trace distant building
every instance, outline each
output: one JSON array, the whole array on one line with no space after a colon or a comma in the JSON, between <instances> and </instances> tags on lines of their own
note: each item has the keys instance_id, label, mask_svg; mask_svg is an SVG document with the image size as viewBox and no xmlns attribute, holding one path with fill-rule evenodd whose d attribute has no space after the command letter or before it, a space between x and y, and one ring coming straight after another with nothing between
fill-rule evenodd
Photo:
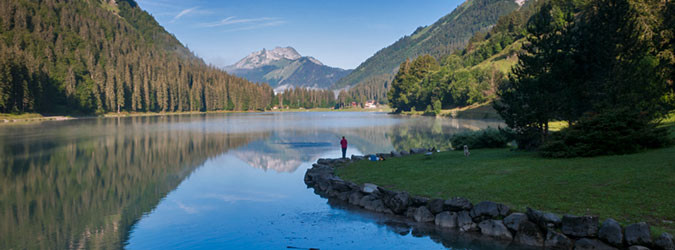
<instances>
[{"instance_id":1,"label":"distant building","mask_svg":"<svg viewBox=\"0 0 675 250\"><path fill-rule=\"evenodd\" d=\"M364 108L369 109L373 109L377 108L377 105L375 101L374 100L370 100L365 103Z\"/></svg>"}]
</instances>

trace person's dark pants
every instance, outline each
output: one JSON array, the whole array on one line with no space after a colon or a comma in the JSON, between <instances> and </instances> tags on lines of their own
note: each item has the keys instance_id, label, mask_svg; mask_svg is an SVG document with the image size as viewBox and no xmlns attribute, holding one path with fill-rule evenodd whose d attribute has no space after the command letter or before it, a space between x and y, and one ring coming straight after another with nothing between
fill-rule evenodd
<instances>
[{"instance_id":1,"label":"person's dark pants","mask_svg":"<svg viewBox=\"0 0 675 250\"><path fill-rule=\"evenodd\" d=\"M346 158L346 154L347 148L342 148L342 158Z\"/></svg>"}]
</instances>

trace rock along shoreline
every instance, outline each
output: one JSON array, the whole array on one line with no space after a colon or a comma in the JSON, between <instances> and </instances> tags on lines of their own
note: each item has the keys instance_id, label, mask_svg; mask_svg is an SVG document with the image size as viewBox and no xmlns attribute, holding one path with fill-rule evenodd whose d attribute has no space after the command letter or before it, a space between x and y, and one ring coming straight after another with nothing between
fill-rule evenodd
<instances>
[{"instance_id":1,"label":"rock along shoreline","mask_svg":"<svg viewBox=\"0 0 675 250\"><path fill-rule=\"evenodd\" d=\"M550 249L624 249L637 250L652 249L675 250L672 234L664 233L653 239L649 225L643 221L623 227L615 220L609 218L600 224L597 216L559 215L530 208L524 213L514 212L506 205L489 201L483 201L473 205L468 199L457 197L445 200L416 196L411 196L408 192L389 190L370 183L360 185L344 180L335 175L335 169L360 160L366 160L366 157L353 155L349 159L321 159L305 172L304 182L318 194L333 200L338 200L381 214L406 217L420 223L425 223L442 229L455 230L461 233L469 233L483 235L499 241L521 246ZM376 154L391 157L401 157L411 154L421 154L429 152L425 149L413 149L406 151Z\"/></svg>"}]
</instances>

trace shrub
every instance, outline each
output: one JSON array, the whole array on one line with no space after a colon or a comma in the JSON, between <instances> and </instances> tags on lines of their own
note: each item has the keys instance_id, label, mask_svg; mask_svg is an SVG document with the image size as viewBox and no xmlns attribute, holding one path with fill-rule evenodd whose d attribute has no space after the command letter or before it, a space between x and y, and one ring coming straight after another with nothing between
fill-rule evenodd
<instances>
[{"instance_id":1,"label":"shrub","mask_svg":"<svg viewBox=\"0 0 675 250\"><path fill-rule=\"evenodd\" d=\"M442 105L441 101L437 99L437 100L434 101L433 104L434 113L437 115L439 115L440 114L442 109Z\"/></svg>"},{"instance_id":2,"label":"shrub","mask_svg":"<svg viewBox=\"0 0 675 250\"><path fill-rule=\"evenodd\" d=\"M423 114L423 115L430 116L434 116L436 115L431 106L432 105L427 105L427 106Z\"/></svg>"},{"instance_id":3,"label":"shrub","mask_svg":"<svg viewBox=\"0 0 675 250\"><path fill-rule=\"evenodd\" d=\"M666 128L660 127L647 116L640 113L621 110L613 110L597 114L593 113L585 114L579 121L571 126L551 135L548 139L539 149L540 153L546 157L560 158L565 157L587 157L603 155L625 154L634 153L645 149L662 147L671 143Z\"/></svg>"},{"instance_id":4,"label":"shrub","mask_svg":"<svg viewBox=\"0 0 675 250\"><path fill-rule=\"evenodd\" d=\"M466 145L471 149L488 148L502 148L507 146L508 142L512 141L514 137L512 131L499 128L497 129L492 128L488 128L483 130L459 133L452 136L450 140L452 145L455 150L459 150L463 149L463 146Z\"/></svg>"}]
</instances>

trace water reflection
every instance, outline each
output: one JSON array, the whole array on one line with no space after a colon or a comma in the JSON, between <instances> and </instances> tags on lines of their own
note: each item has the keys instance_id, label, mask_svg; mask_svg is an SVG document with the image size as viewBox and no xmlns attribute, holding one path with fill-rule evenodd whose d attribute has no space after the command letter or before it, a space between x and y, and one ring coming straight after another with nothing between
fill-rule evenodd
<instances>
[{"instance_id":1,"label":"water reflection","mask_svg":"<svg viewBox=\"0 0 675 250\"><path fill-rule=\"evenodd\" d=\"M250 133L204 133L198 130L183 129L180 124L191 119L190 117L173 116L169 117L114 119L97 119L46 123L42 124L0 128L0 236L0 249L25 248L55 249L72 248L120 248L127 237L128 228L144 213L149 212L170 191L183 181L193 170L207 159L266 136L266 132Z\"/></svg>"},{"instance_id":2,"label":"water reflection","mask_svg":"<svg viewBox=\"0 0 675 250\"><path fill-rule=\"evenodd\" d=\"M320 157L338 157L339 137L346 136L350 142L349 154L385 152L420 147L448 148L447 137L459 131L499 126L499 122L468 121L426 118L409 118L370 113L264 113L260 114L220 114L75 120L16 126L0 126L0 249L23 248L118 248L128 248L195 247L203 233L222 240L208 247L254 246L263 238L277 243L281 234L287 242L277 245L270 243L256 246L266 247L285 247L287 243L351 245L326 233L322 239L301 239L313 233L314 229L341 225L353 232L345 235L353 242L369 234L371 219L334 207L326 207L326 201L305 189L302 177L305 169ZM276 234L264 230L264 235L247 239L240 233L247 223L280 231ZM420 245L416 240L389 238L393 235L374 233L389 243ZM162 241L175 232L175 245L162 245ZM315 216L327 215L336 216L333 220L317 222ZM298 215L284 225L281 214ZM214 224L227 229L213 235ZM297 230L296 236L288 236L287 230ZM185 227L193 228L194 234L185 233ZM275 221L281 221L278 227L268 224ZM233 235L245 238L230 239ZM307 227L313 221L315 227Z\"/></svg>"}]
</instances>

